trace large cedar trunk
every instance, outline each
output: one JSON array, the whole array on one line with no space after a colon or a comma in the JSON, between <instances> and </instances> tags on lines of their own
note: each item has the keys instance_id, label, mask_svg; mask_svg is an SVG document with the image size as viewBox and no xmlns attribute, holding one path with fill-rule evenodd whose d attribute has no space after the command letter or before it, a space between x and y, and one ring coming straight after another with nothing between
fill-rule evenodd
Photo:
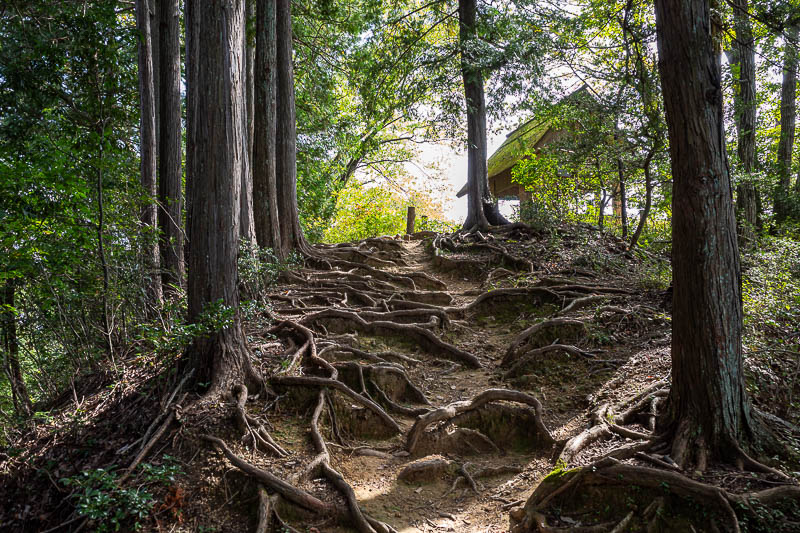
<instances>
[{"instance_id":1,"label":"large cedar trunk","mask_svg":"<svg viewBox=\"0 0 800 533\"><path fill-rule=\"evenodd\" d=\"M490 225L499 225L509 223L499 212L498 206L492 200L488 186L486 115L483 74L477 66L472 48L477 35L477 0L459 0L459 39L461 50L461 69L465 93L465 102L467 118L467 144L468 166L467 174L468 192L468 212L463 228L468 231L474 227L484 230Z\"/></svg>"},{"instance_id":2,"label":"large cedar trunk","mask_svg":"<svg viewBox=\"0 0 800 533\"><path fill-rule=\"evenodd\" d=\"M280 245L280 228L278 220L276 171L276 39L275 0L256 0L256 51L254 71L253 189L254 222L257 241L259 246L277 249Z\"/></svg>"},{"instance_id":3,"label":"large cedar trunk","mask_svg":"<svg viewBox=\"0 0 800 533\"><path fill-rule=\"evenodd\" d=\"M734 91L734 105L737 133L737 152L743 170L745 174L744 181L737 186L737 194L736 209L739 221L739 233L746 243L754 239L754 230L758 225L758 192L749 175L753 172L755 164L755 143L757 103L756 98L755 48L748 8L748 0L734 0L733 5L735 30L736 36L732 47L731 62L739 76L734 76L736 84Z\"/></svg>"},{"instance_id":4,"label":"large cedar trunk","mask_svg":"<svg viewBox=\"0 0 800 533\"><path fill-rule=\"evenodd\" d=\"M792 156L795 134L796 112L796 91L798 62L796 49L793 43L785 43L780 115L780 134L777 158L779 181L774 197L774 212L778 222L784 221L788 215L788 200L790 184ZM793 41L797 41L798 33L798 26L792 26L787 31L787 37Z\"/></svg>"},{"instance_id":5,"label":"large cedar trunk","mask_svg":"<svg viewBox=\"0 0 800 533\"><path fill-rule=\"evenodd\" d=\"M10 384L13 405L17 414L25 418L29 418L33 411L29 395L23 377L19 360L19 347L17 336L15 305L15 280L7 279L3 288L0 312L0 331L2 335L3 370Z\"/></svg>"},{"instance_id":6,"label":"large cedar trunk","mask_svg":"<svg viewBox=\"0 0 800 533\"><path fill-rule=\"evenodd\" d=\"M240 227L240 235L243 242L255 243L255 228L253 208L253 178L251 166L252 162L252 126L253 110L252 106L253 90L253 59L254 47L249 46L246 29L252 0L245 0L245 30L242 35L243 41L242 45L244 54L244 71L243 82L244 86L245 140L245 149L247 156L245 160L246 168L242 175L241 193L240 198L241 205L240 216L241 220Z\"/></svg>"},{"instance_id":7,"label":"large cedar trunk","mask_svg":"<svg viewBox=\"0 0 800 533\"><path fill-rule=\"evenodd\" d=\"M179 7L178 0L160 0L159 58L160 92L159 102L160 106L159 153L159 218L162 280L166 291L172 286L179 287L184 285L184 261L182 215L183 208L182 175L181 103L180 86L181 79L179 19Z\"/></svg>"},{"instance_id":8,"label":"large cedar trunk","mask_svg":"<svg viewBox=\"0 0 800 533\"><path fill-rule=\"evenodd\" d=\"M145 229L145 237L143 245L143 259L149 304L156 307L160 304L162 295L159 268L159 253L158 242L155 236L157 229L157 206L155 202L157 193L156 164L156 110L153 65L153 57L148 0L137 0L136 7L137 28L140 36L138 51L140 117L140 181L146 196L141 212L140 220Z\"/></svg>"},{"instance_id":9,"label":"large cedar trunk","mask_svg":"<svg viewBox=\"0 0 800 533\"><path fill-rule=\"evenodd\" d=\"M667 412L659 422L660 430L674 433L672 458L680 464L693 464L702 469L709 458L731 459L741 442L753 435L749 402L744 387L741 338L742 328L741 283L732 193L726 158L719 56L714 45L708 3L703 0L655 0L660 71L669 133L673 180L673 284L672 385Z\"/></svg>"},{"instance_id":10,"label":"large cedar trunk","mask_svg":"<svg viewBox=\"0 0 800 533\"><path fill-rule=\"evenodd\" d=\"M191 226L192 212L191 200L193 195L193 183L190 177L194 175L194 151L187 149L195 144L196 134L197 73L199 58L199 53L197 41L200 30L198 26L198 20L195 14L195 2L191 0L184 0L185 53L186 87L186 146L187 146L185 167L186 181L185 185L186 213L186 219L185 226L187 230ZM187 239L184 244L184 256L188 264L191 252L190 248L191 244Z\"/></svg>"},{"instance_id":11,"label":"large cedar trunk","mask_svg":"<svg viewBox=\"0 0 800 533\"><path fill-rule=\"evenodd\" d=\"M300 225L297 198L296 145L296 123L292 52L291 0L276 0L276 60L277 66L276 89L276 172L278 209L280 224L280 245L275 247L275 252L280 259L286 259L293 250L303 251L307 246Z\"/></svg>"},{"instance_id":12,"label":"large cedar trunk","mask_svg":"<svg viewBox=\"0 0 800 533\"><path fill-rule=\"evenodd\" d=\"M226 391L234 382L243 381L249 386L256 381L238 315L238 288L237 263L242 175L246 170L246 141L243 38L245 27L244 0L190 0L192 21L199 34L193 37L200 53L194 56L197 62L192 76L197 85L189 94L196 101L189 106L194 108L188 128L192 132L187 152L193 157L188 180L192 182L190 189L191 218L188 235L192 245L188 267L188 308L190 321L197 321L210 306L219 303L235 310L233 323L213 333L197 338L189 351L190 363L195 370L194 379L198 382L210 382L212 392Z\"/></svg>"}]
</instances>

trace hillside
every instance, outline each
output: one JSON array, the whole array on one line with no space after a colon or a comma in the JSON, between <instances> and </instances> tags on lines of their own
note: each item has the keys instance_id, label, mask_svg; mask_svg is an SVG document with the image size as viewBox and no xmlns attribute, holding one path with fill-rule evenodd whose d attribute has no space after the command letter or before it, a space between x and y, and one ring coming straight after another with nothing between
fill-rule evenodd
<instances>
[{"instance_id":1,"label":"hillside","mask_svg":"<svg viewBox=\"0 0 800 533\"><path fill-rule=\"evenodd\" d=\"M66 391L50 412L2 453L2 501L0 528L11 531L143 529L149 531L263 531L267 521L283 521L287 531L347 531L371 527L376 531L508 531L510 514L524 519L523 505L537 485L554 469L587 465L617 448L632 449L650 439L658 406L667 393L670 373L670 298L667 260L642 252L627 252L622 242L588 227L563 227L542 235L517 227L499 236L476 234L463 241L454 236L418 234L407 240L379 238L337 248L338 263L289 270L265 294L269 310L246 324L253 363L268 378L269 388L259 392L235 387L228 402L210 401L195 392L182 390L180 377L169 373L155 357L130 357ZM630 502L607 517L582 516L576 509L548 518L565 530L608 531L624 519L629 508L655 531L675 530L672 516L683 511L667 505L656 516L639 502ZM738 492L776 486L773 474L754 476L711 470L694 478ZM623 464L675 470L662 453L644 453L642 445ZM562 530L541 524L541 531Z\"/></svg>"}]
</instances>

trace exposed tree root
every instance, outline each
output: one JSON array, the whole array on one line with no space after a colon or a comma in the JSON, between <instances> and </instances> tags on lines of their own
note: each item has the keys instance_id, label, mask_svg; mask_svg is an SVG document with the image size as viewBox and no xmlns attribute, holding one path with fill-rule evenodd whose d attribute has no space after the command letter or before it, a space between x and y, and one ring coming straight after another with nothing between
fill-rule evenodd
<instances>
[{"instance_id":1,"label":"exposed tree root","mask_svg":"<svg viewBox=\"0 0 800 533\"><path fill-rule=\"evenodd\" d=\"M540 358L541 356L551 352L563 352L578 357L580 356L588 358L593 358L592 354L574 346L561 344L552 344L534 349L526 352L513 362L510 367L503 375L503 379L508 380L520 375L520 373L526 366Z\"/></svg>"},{"instance_id":2,"label":"exposed tree root","mask_svg":"<svg viewBox=\"0 0 800 533\"><path fill-rule=\"evenodd\" d=\"M481 314L501 305L505 308L519 306L529 307L534 306L540 306L547 303L558 303L563 299L556 293L548 288L534 287L526 288L502 288L484 292L468 305L461 307L452 307L446 308L447 313L454 318L462 318L470 313Z\"/></svg>"},{"instance_id":3,"label":"exposed tree root","mask_svg":"<svg viewBox=\"0 0 800 533\"><path fill-rule=\"evenodd\" d=\"M551 445L554 441L542 419L542 407L540 402L532 396L518 391L502 389L489 389L469 400L451 403L447 406L439 408L419 417L407 435L406 444L406 449L410 454L414 453L422 436L427 428L434 424L448 421L465 412L477 409L490 402L503 401L517 402L529 406L533 409L536 428L543 441Z\"/></svg>"},{"instance_id":4,"label":"exposed tree root","mask_svg":"<svg viewBox=\"0 0 800 533\"><path fill-rule=\"evenodd\" d=\"M793 485L785 485L761 491L741 494L733 494L721 488L694 480L678 472L623 464L614 459L606 458L588 466L549 476L536 490L526 503L524 519L511 530L515 532L529 531L532 527L538 527L547 507L559 497L574 499L581 490L586 491L594 487L601 489L621 486L626 488L639 487L649 489L661 495L665 494L702 504L707 511L712 511L721 522L719 529L725 531L740 532L739 518L733 508L739 509L743 514L751 513L755 516L754 502L764 506L773 506L782 501L800 502L800 487ZM640 515L648 521L656 513L649 505ZM623 519L625 527L632 521L633 516L628 515ZM592 491L596 503L604 505Z\"/></svg>"},{"instance_id":5,"label":"exposed tree root","mask_svg":"<svg viewBox=\"0 0 800 533\"><path fill-rule=\"evenodd\" d=\"M502 361L501 366L509 366L518 356L523 345L536 341L538 345L532 346L535 348L550 344L555 340L566 340L565 337L572 337L577 338L588 333L587 325L584 321L570 318L553 318L538 323L528 328L516 336L509 347Z\"/></svg>"},{"instance_id":6,"label":"exposed tree root","mask_svg":"<svg viewBox=\"0 0 800 533\"><path fill-rule=\"evenodd\" d=\"M245 409L248 393L247 388L242 384L237 384L233 390L235 417L236 425L242 434L242 438L246 445L251 445L256 449L263 449L279 457L287 456L289 454L277 443L273 439L264 425L254 418L247 414Z\"/></svg>"},{"instance_id":7,"label":"exposed tree root","mask_svg":"<svg viewBox=\"0 0 800 533\"><path fill-rule=\"evenodd\" d=\"M390 429L396 433L400 433L401 429L395 420L390 416L378 405L371 400L355 392L342 382L335 379L313 376L275 376L269 380L273 385L280 386L298 386L327 387L343 393L349 398L372 412Z\"/></svg>"},{"instance_id":8,"label":"exposed tree root","mask_svg":"<svg viewBox=\"0 0 800 533\"><path fill-rule=\"evenodd\" d=\"M441 340L430 331L416 325L404 324L381 320L369 322L355 312L339 309L329 309L304 318L302 322L306 324L312 324L323 320L342 319L351 323L355 329L363 333L382 335L402 335L415 341L430 353L458 362L472 368L480 368L482 365L477 357Z\"/></svg>"}]
</instances>

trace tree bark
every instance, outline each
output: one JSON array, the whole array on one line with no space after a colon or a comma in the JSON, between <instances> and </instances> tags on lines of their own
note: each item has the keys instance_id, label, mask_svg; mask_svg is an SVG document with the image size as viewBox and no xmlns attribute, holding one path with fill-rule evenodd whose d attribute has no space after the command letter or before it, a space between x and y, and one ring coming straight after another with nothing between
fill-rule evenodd
<instances>
[{"instance_id":1,"label":"tree bark","mask_svg":"<svg viewBox=\"0 0 800 533\"><path fill-rule=\"evenodd\" d=\"M182 170L181 107L180 85L181 81L179 18L179 7L178 0L160 0L160 47L160 99L159 160L159 218L162 282L166 291L172 291L171 287L183 287L185 273L184 262L182 217L183 203Z\"/></svg>"},{"instance_id":2,"label":"tree bark","mask_svg":"<svg viewBox=\"0 0 800 533\"><path fill-rule=\"evenodd\" d=\"M140 221L145 230L145 236L143 246L143 256L149 304L155 307L161 306L162 293L159 266L160 261L157 235L157 180L156 175L157 167L156 110L155 99L152 44L148 0L136 0L137 28L140 36L138 51L140 113L140 181L145 194L145 201L141 211Z\"/></svg>"},{"instance_id":3,"label":"tree bark","mask_svg":"<svg viewBox=\"0 0 800 533\"><path fill-rule=\"evenodd\" d=\"M673 181L673 288L672 383L666 415L659 420L659 430L674 433L672 458L681 465L693 464L702 470L709 458L731 460L746 437L752 437L754 432L749 401L744 387L741 338L742 328L741 282L735 220L726 154L719 58L707 0L655 0L659 61L669 134Z\"/></svg>"},{"instance_id":4,"label":"tree bark","mask_svg":"<svg viewBox=\"0 0 800 533\"><path fill-rule=\"evenodd\" d=\"M292 250L305 250L307 246L300 224L297 199L296 148L296 123L294 86L292 56L292 33L291 0L276 0L276 61L277 65L276 88L276 172L278 209L280 224L280 245L274 248L279 259L286 260Z\"/></svg>"},{"instance_id":5,"label":"tree bark","mask_svg":"<svg viewBox=\"0 0 800 533\"><path fill-rule=\"evenodd\" d=\"M210 383L211 393L227 391L233 383L244 381L248 387L259 382L250 362L248 351L238 315L238 287L237 260L239 237L241 184L247 157L245 110L243 35L245 28L244 0L189 0L193 20L199 32L194 36L198 51L195 75L196 87L190 94L196 101L192 104L195 108L189 130L195 132L187 150L193 160L191 167L191 222L189 228L189 239L193 245L188 267L188 308L190 321L198 322L204 312L219 304L234 310L234 321L196 339L189 351L189 360L195 371L194 378L200 383Z\"/></svg>"},{"instance_id":6,"label":"tree bark","mask_svg":"<svg viewBox=\"0 0 800 533\"><path fill-rule=\"evenodd\" d=\"M253 204L252 144L253 96L253 61L254 47L250 45L247 32L253 0L245 0L245 26L242 36L242 44L244 56L244 68L243 85L244 89L245 137L246 165L245 170L242 175L241 194L240 198L241 204L240 214L241 218L240 233L242 241L248 243L256 243Z\"/></svg>"},{"instance_id":7,"label":"tree bark","mask_svg":"<svg viewBox=\"0 0 800 533\"><path fill-rule=\"evenodd\" d=\"M278 215L276 169L276 14L275 0L256 0L256 51L254 71L253 191L254 220L258 246L276 249L280 247L280 228Z\"/></svg>"},{"instance_id":8,"label":"tree bark","mask_svg":"<svg viewBox=\"0 0 800 533\"><path fill-rule=\"evenodd\" d=\"M7 279L3 288L0 312L0 316L2 331L3 369L10 383L13 404L16 413L20 416L27 419L32 415L33 411L32 405L22 373L19 360L19 346L17 336L15 301L16 284L14 280Z\"/></svg>"},{"instance_id":9,"label":"tree bark","mask_svg":"<svg viewBox=\"0 0 800 533\"><path fill-rule=\"evenodd\" d=\"M153 73L153 96L155 104L155 127L156 137L158 140L161 124L160 110L161 106L160 68L161 62L160 40L161 17L160 4L163 0L147 0L147 4L149 11L151 47L151 53ZM159 157L159 144L157 139L156 144L156 161Z\"/></svg>"},{"instance_id":10,"label":"tree bark","mask_svg":"<svg viewBox=\"0 0 800 533\"><path fill-rule=\"evenodd\" d=\"M622 239L627 239L628 233L627 201L626 194L626 184L624 170L624 165L622 159L618 157L617 161L619 205L620 211L620 219L622 234Z\"/></svg>"},{"instance_id":11,"label":"tree bark","mask_svg":"<svg viewBox=\"0 0 800 533\"><path fill-rule=\"evenodd\" d=\"M458 8L459 18L459 40L461 52L461 71L464 85L467 120L467 144L468 166L467 174L468 190L468 212L463 228L468 231L474 227L481 230L486 230L490 224L497 225L509 223L499 212L498 206L492 201L488 183L487 154L486 113L483 76L480 68L476 66L475 55L472 46L477 36L477 0L459 0Z\"/></svg>"},{"instance_id":12,"label":"tree bark","mask_svg":"<svg viewBox=\"0 0 800 533\"><path fill-rule=\"evenodd\" d=\"M255 88L255 64L256 44L255 40L256 18L256 0L246 0L246 23L245 42L246 64L246 101L248 153L248 158L251 163L251 174L252 168L254 137L254 110Z\"/></svg>"},{"instance_id":13,"label":"tree bark","mask_svg":"<svg viewBox=\"0 0 800 533\"><path fill-rule=\"evenodd\" d=\"M191 177L195 175L194 166L194 150L189 150L189 146L195 146L197 115L196 107L197 99L197 77L199 54L197 39L200 32L198 25L198 18L195 12L195 3L191 0L184 0L185 53L186 85L186 158L185 167L186 181L185 185L186 213L186 221L185 226L187 230L191 226L192 214L193 181ZM185 265L190 261L191 251L191 243L187 237L184 246Z\"/></svg>"},{"instance_id":14,"label":"tree bark","mask_svg":"<svg viewBox=\"0 0 800 533\"><path fill-rule=\"evenodd\" d=\"M789 203L788 202L790 186L793 148L795 136L796 112L796 91L798 62L797 51L794 44L787 42L784 46L784 52L783 75L781 91L780 126L780 134L777 157L778 176L779 180L774 196L774 211L777 223L784 222L788 216ZM798 37L798 26L793 26L787 29L787 37L796 42Z\"/></svg>"},{"instance_id":15,"label":"tree bark","mask_svg":"<svg viewBox=\"0 0 800 533\"><path fill-rule=\"evenodd\" d=\"M755 236L754 230L759 224L758 202L757 198L758 192L751 176L755 166L755 150L756 116L757 109L756 94L755 51L751 22L748 13L748 0L733 0L734 27L736 36L732 47L731 62L735 81L734 94L734 110L737 133L737 154L744 174L741 182L737 187L736 211L739 222L739 234L745 243L752 242Z\"/></svg>"},{"instance_id":16,"label":"tree bark","mask_svg":"<svg viewBox=\"0 0 800 533\"><path fill-rule=\"evenodd\" d=\"M643 163L643 167L645 182L645 205L640 216L637 226L630 240L630 248L634 248L637 244L645 225L652 207L652 197L653 187L651 171L652 160L657 150L655 146L648 153Z\"/></svg>"}]
</instances>

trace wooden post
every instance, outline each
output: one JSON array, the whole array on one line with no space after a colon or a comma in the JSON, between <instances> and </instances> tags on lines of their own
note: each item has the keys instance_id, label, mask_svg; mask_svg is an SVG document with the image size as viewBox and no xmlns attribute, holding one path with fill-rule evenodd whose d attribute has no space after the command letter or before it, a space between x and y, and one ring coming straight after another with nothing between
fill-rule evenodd
<instances>
[{"instance_id":1,"label":"wooden post","mask_svg":"<svg viewBox=\"0 0 800 533\"><path fill-rule=\"evenodd\" d=\"M409 206L407 212L407 223L406 234L410 234L414 233L415 221L415 206Z\"/></svg>"}]
</instances>

